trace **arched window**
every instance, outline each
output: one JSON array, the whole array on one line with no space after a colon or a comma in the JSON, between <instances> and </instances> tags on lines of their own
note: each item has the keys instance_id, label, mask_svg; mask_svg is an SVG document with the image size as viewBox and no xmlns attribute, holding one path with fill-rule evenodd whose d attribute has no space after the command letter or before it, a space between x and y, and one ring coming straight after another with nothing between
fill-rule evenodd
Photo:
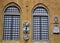
<instances>
[{"instance_id":1,"label":"arched window","mask_svg":"<svg viewBox=\"0 0 60 43\"><path fill-rule=\"evenodd\" d=\"M47 9L42 6L37 6L33 11L33 40L48 40L49 39L48 32L48 13Z\"/></svg>"},{"instance_id":2,"label":"arched window","mask_svg":"<svg viewBox=\"0 0 60 43\"><path fill-rule=\"evenodd\" d=\"M17 7L13 5L14 6L9 6L5 9L4 14L3 27L3 40L19 40L20 36L20 11Z\"/></svg>"}]
</instances>

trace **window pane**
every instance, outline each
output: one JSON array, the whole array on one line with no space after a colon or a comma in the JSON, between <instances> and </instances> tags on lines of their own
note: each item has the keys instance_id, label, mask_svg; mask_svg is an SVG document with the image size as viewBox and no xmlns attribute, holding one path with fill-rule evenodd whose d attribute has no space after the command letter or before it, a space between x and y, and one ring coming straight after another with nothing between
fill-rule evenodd
<instances>
[{"instance_id":1,"label":"window pane","mask_svg":"<svg viewBox=\"0 0 60 43\"><path fill-rule=\"evenodd\" d=\"M20 15L18 14L19 12L18 8L14 6L11 6L7 7L4 13L4 21L3 25L4 23L3 30L3 39L6 40L18 40L20 37ZM16 15L17 14L19 15Z\"/></svg>"},{"instance_id":2,"label":"window pane","mask_svg":"<svg viewBox=\"0 0 60 43\"><path fill-rule=\"evenodd\" d=\"M34 9L33 14L33 40L48 40L48 16L47 15L48 13L46 9L42 7L36 7L38 8Z\"/></svg>"},{"instance_id":3,"label":"window pane","mask_svg":"<svg viewBox=\"0 0 60 43\"><path fill-rule=\"evenodd\" d=\"M5 15L10 15L8 14L12 15L11 14L15 15L19 15L20 11L16 6L8 6L10 7L6 8L5 12L4 10Z\"/></svg>"},{"instance_id":4,"label":"window pane","mask_svg":"<svg viewBox=\"0 0 60 43\"><path fill-rule=\"evenodd\" d=\"M11 25L12 19L11 21L12 17L10 16L4 16L4 22L3 33L4 39L10 40L11 32Z\"/></svg>"},{"instance_id":5,"label":"window pane","mask_svg":"<svg viewBox=\"0 0 60 43\"><path fill-rule=\"evenodd\" d=\"M41 15L46 16L48 13L46 9L42 7L38 7L34 9L33 14L34 15Z\"/></svg>"},{"instance_id":6,"label":"window pane","mask_svg":"<svg viewBox=\"0 0 60 43\"><path fill-rule=\"evenodd\" d=\"M48 17L41 17L41 40L48 40Z\"/></svg>"},{"instance_id":7,"label":"window pane","mask_svg":"<svg viewBox=\"0 0 60 43\"><path fill-rule=\"evenodd\" d=\"M40 34L41 36L40 30L41 26L40 23L41 25L40 21L40 17L33 17L33 39L36 40L40 40Z\"/></svg>"},{"instance_id":8,"label":"window pane","mask_svg":"<svg viewBox=\"0 0 60 43\"><path fill-rule=\"evenodd\" d=\"M20 32L19 34L20 28L20 23L19 19L20 21L20 16L4 16L4 27L3 32L4 30L3 35L4 35L4 39L9 40L11 40L12 37L13 40L18 39L19 39L19 36Z\"/></svg>"},{"instance_id":9,"label":"window pane","mask_svg":"<svg viewBox=\"0 0 60 43\"><path fill-rule=\"evenodd\" d=\"M20 34L19 30L20 31L19 27L20 29L20 25L19 21L20 23L19 19L20 20L19 16L13 16L13 20L12 31L12 38L13 40L18 39L19 39L19 34Z\"/></svg>"}]
</instances>

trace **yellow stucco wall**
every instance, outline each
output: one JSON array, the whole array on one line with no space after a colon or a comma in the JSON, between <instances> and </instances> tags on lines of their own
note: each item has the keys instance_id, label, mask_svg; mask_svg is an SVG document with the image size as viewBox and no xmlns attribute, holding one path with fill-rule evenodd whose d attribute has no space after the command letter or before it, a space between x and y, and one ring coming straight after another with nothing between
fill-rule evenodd
<instances>
[{"instance_id":1,"label":"yellow stucco wall","mask_svg":"<svg viewBox=\"0 0 60 43\"><path fill-rule=\"evenodd\" d=\"M28 42L26 43L60 43L60 34L53 34L53 24L54 26L53 22L53 19L56 15L58 18L58 22L59 24L57 24L60 28L60 4L60 0L0 0L0 43L25 43L23 37L24 36L23 31L23 23L27 21L28 22L30 23L30 29L29 36L30 38ZM9 5L7 4L12 2L15 3L19 6L20 6L21 10L20 16L21 14L20 18L21 16L20 23L20 31L21 29L20 33L21 35L20 36L20 40L11 40L5 41L7 40L2 40L3 38L3 17L4 13L3 15L3 10L5 7L5 6ZM32 9L35 8L33 7L39 3L41 3L45 5L48 9L49 15L48 13L49 17L49 40L47 41L33 41L32 38ZM26 7L27 5L28 7L29 8ZM28 11L27 12L27 10L28 10Z\"/></svg>"}]
</instances>

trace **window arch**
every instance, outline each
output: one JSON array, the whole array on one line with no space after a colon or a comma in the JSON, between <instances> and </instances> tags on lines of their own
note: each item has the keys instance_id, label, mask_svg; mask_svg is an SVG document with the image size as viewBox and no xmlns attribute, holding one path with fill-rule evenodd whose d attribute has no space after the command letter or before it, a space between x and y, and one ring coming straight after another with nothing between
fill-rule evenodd
<instances>
[{"instance_id":1,"label":"window arch","mask_svg":"<svg viewBox=\"0 0 60 43\"><path fill-rule=\"evenodd\" d=\"M33 9L33 40L48 40L49 39L48 30L48 10L44 7L41 5L39 5Z\"/></svg>"},{"instance_id":2,"label":"window arch","mask_svg":"<svg viewBox=\"0 0 60 43\"><path fill-rule=\"evenodd\" d=\"M38 7L36 7L33 12L33 15L37 15L44 16L48 16L48 12L44 7L40 6Z\"/></svg>"},{"instance_id":3,"label":"window arch","mask_svg":"<svg viewBox=\"0 0 60 43\"><path fill-rule=\"evenodd\" d=\"M3 25L4 23L3 28L3 40L19 40L20 36L20 11L18 7L14 5L11 5L7 7L6 9L5 7L4 14Z\"/></svg>"}]
</instances>

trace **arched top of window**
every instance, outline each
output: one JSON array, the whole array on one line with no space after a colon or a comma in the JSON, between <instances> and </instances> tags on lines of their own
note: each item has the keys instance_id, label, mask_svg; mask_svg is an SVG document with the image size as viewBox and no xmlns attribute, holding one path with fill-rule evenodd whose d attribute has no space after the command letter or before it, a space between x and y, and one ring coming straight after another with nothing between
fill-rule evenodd
<instances>
[{"instance_id":1,"label":"arched top of window","mask_svg":"<svg viewBox=\"0 0 60 43\"><path fill-rule=\"evenodd\" d=\"M9 6L5 9L4 14L7 15L19 15L20 11L18 7L14 6Z\"/></svg>"},{"instance_id":2,"label":"arched top of window","mask_svg":"<svg viewBox=\"0 0 60 43\"><path fill-rule=\"evenodd\" d=\"M48 11L47 10L44 6L40 5L39 5L33 9L33 15L40 15L44 16L48 15Z\"/></svg>"}]
</instances>

